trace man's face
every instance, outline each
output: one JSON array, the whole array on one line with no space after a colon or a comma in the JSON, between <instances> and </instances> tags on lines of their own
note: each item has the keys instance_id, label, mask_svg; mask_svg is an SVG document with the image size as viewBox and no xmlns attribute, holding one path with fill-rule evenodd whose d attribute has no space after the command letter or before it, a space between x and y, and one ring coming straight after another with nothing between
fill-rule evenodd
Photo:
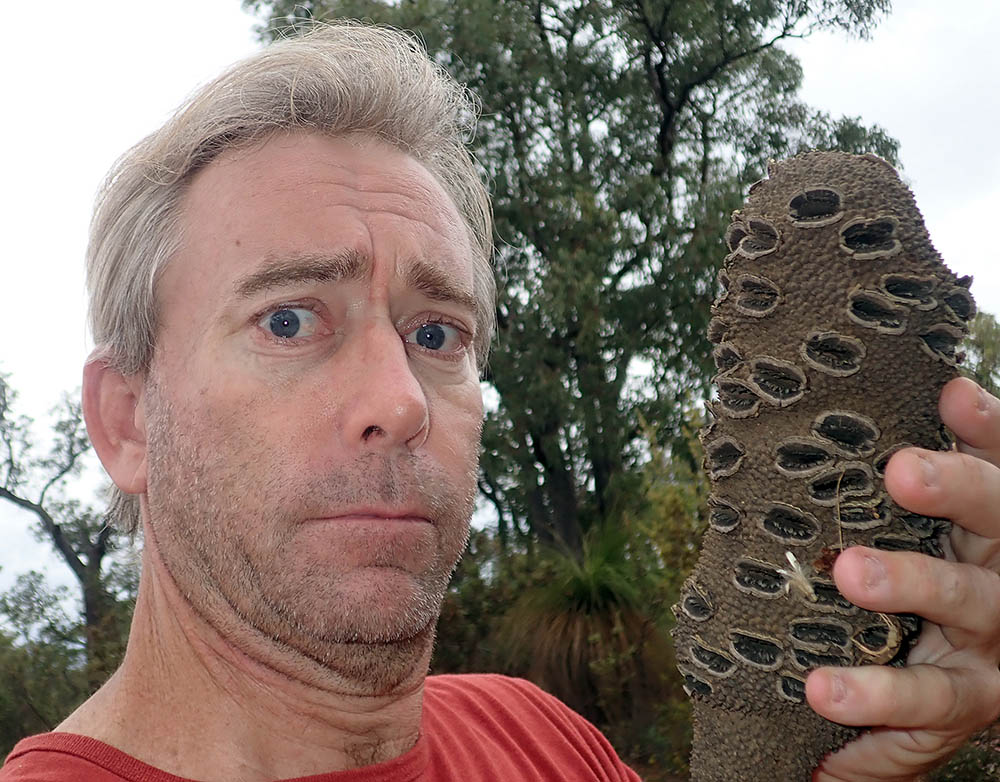
<instances>
[{"instance_id":1,"label":"man's face","mask_svg":"<svg viewBox=\"0 0 1000 782\"><path fill-rule=\"evenodd\" d=\"M186 198L181 227L184 244L158 282L159 330L144 402L148 440L147 540L195 609L208 617L225 605L243 626L324 664L364 679L369 649L428 645L448 578L463 548L473 505L482 405L472 345L474 333L472 251L456 208L432 176L412 158L379 142L298 134L277 136L258 148L225 154L196 175Z\"/></svg>"}]
</instances>

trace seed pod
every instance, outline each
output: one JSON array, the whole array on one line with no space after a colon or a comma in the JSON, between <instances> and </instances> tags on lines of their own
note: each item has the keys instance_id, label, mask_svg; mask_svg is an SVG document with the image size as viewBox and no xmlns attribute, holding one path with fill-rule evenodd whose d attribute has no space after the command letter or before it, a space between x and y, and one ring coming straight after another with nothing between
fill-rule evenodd
<instances>
[{"instance_id":1,"label":"seed pod","mask_svg":"<svg viewBox=\"0 0 1000 782\"><path fill-rule=\"evenodd\" d=\"M882 477L889 458L902 447L946 448L948 441L937 412L937 398L962 357L957 346L976 310L965 279L956 279L933 249L913 197L891 166L874 156L814 151L770 166L769 178L755 186L743 210L735 214L725 239L729 252L720 276L728 290L714 303L709 337L716 343L716 400L709 406L715 418L702 434L712 492L709 502L712 517L695 570L685 583L674 633L679 663L694 704L695 734L691 770L695 782L807 782L823 757L857 735L858 729L830 723L814 713L804 699L804 681L810 670L823 665L903 664L920 625L912 616L896 617L860 609L838 593L830 572L837 553L852 545L938 554L949 523L904 511L886 493Z\"/></svg>"}]
</instances>

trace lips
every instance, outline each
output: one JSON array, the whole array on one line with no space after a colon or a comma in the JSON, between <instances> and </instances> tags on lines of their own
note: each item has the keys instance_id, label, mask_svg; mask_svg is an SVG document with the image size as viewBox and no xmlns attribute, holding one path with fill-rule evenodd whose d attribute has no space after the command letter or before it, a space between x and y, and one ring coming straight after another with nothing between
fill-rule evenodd
<instances>
[{"instance_id":1,"label":"lips","mask_svg":"<svg viewBox=\"0 0 1000 782\"><path fill-rule=\"evenodd\" d=\"M339 509L335 512L312 519L318 521L387 521L432 523L429 513L425 509L415 508L365 507L346 509Z\"/></svg>"}]
</instances>

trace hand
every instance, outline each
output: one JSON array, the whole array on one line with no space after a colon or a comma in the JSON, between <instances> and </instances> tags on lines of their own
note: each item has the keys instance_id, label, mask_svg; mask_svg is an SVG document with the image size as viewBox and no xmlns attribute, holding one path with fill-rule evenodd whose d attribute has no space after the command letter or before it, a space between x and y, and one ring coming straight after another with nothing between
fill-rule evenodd
<instances>
[{"instance_id":1,"label":"hand","mask_svg":"<svg viewBox=\"0 0 1000 782\"><path fill-rule=\"evenodd\" d=\"M984 392L973 382L959 377L946 385L939 400L942 420L959 438L956 451L936 452L913 448L896 453L886 469L885 484L897 504L920 514L949 518L956 524L945 544L947 560L909 552L886 552L857 547L846 550L838 558L833 573L839 589L851 601L869 610L897 613L910 611L926 618L921 635L909 654L907 668L876 666L818 669L809 676L806 690L809 703L821 716L845 724L875 727L825 759L814 775L814 782L886 782L918 779L922 773L942 764L970 735L1000 717L1000 466L1000 401Z\"/></svg>"}]
</instances>

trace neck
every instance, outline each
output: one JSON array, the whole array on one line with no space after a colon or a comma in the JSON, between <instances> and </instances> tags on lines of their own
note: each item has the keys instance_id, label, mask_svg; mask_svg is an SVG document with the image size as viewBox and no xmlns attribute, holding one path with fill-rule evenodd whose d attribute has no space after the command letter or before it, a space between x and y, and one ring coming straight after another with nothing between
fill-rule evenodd
<instances>
[{"instance_id":1,"label":"neck","mask_svg":"<svg viewBox=\"0 0 1000 782\"><path fill-rule=\"evenodd\" d=\"M127 651L122 666L102 688L61 725L58 729L92 736L156 767L182 777L210 780L239 779L254 782L338 771L383 762L402 755L415 745L419 733L423 688L433 640L433 629L401 648L344 648L343 657L352 661L348 671L379 665L380 657L392 658L392 683L375 691L365 682L306 657L276 640L262 637L224 607L215 606L201 615L181 593L148 544L143 557L143 573Z\"/></svg>"}]
</instances>

